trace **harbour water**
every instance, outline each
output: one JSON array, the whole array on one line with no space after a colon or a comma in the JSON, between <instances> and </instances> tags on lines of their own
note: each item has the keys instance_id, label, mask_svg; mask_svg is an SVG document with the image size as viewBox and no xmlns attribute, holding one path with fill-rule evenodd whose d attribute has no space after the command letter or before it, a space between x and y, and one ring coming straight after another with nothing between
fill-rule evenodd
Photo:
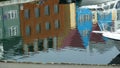
<instances>
[{"instance_id":1,"label":"harbour water","mask_svg":"<svg viewBox=\"0 0 120 68\"><path fill-rule=\"evenodd\" d=\"M19 47L21 44L22 43L19 43L11 48L10 50L6 51L3 52L3 56L0 56L1 57L1 61L4 60L20 62L31 62L46 63L66 63L81 64L108 64L112 62L112 64L117 64L113 62L117 55L118 56L120 54L120 50L119 50L120 48L119 47L120 45L113 41L114 40L109 40L104 43L94 43L90 42L89 46L87 48L79 47L74 47L74 45L70 47L71 46L67 46L63 48L56 49L50 48L47 50L43 50L36 52L38 53L33 52L29 52L29 55L24 55L22 51L22 48ZM120 61L120 59L117 60ZM16 47L17 45L18 47ZM2 50L1 51L2 53Z\"/></svg>"}]
</instances>

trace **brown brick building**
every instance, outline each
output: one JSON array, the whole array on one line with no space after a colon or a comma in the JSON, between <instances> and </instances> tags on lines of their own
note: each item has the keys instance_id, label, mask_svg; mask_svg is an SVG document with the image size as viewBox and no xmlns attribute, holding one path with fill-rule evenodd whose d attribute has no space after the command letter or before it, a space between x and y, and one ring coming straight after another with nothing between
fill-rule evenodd
<instances>
[{"instance_id":1,"label":"brown brick building","mask_svg":"<svg viewBox=\"0 0 120 68\"><path fill-rule=\"evenodd\" d=\"M51 47L56 48L57 48L61 46L62 42L67 35L69 34L70 30L74 29L76 28L75 13L75 3L63 4L59 4L59 0L38 0L40 1L35 1L30 3L26 3L22 5L21 6L20 16L21 22L21 31L23 39L25 45L24 46L24 50L27 50L27 45L32 44L37 45L35 46L34 47L35 52L38 48L39 42L42 41L41 45L42 44L44 48L44 49L48 49L46 48L49 47L49 40L53 39L52 40L52 44L53 46Z\"/></svg>"}]
</instances>

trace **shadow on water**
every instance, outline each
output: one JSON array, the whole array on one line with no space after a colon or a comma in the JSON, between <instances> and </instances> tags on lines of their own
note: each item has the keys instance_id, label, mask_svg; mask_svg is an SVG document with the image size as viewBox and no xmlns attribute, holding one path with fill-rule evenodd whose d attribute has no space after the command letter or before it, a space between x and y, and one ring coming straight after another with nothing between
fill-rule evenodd
<instances>
[{"instance_id":1,"label":"shadow on water","mask_svg":"<svg viewBox=\"0 0 120 68\"><path fill-rule=\"evenodd\" d=\"M56 50L53 49L53 39L49 38L48 44L49 46L48 45L48 50L44 51L43 42L43 40L38 40L38 51L39 49L38 53L34 53L33 46L29 46L30 55L27 56L29 57L25 57L23 54L22 42L21 38L16 38L12 40L4 40L4 46L3 44L4 48L4 55L2 60L15 60L19 62L37 62L48 63L52 62L59 63L67 63L84 64L120 64L120 45L115 42L112 40L108 41L105 43L90 43L90 44L86 49L84 48L72 46L67 46L63 48L59 48ZM12 43L13 42L15 43ZM33 53L35 54L32 54Z\"/></svg>"}]
</instances>

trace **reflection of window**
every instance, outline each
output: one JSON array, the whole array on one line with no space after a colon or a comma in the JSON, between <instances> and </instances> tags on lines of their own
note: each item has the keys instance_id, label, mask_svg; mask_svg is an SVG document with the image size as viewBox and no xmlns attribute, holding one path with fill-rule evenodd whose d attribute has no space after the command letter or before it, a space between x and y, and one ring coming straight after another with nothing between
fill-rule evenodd
<instances>
[{"instance_id":1,"label":"reflection of window","mask_svg":"<svg viewBox=\"0 0 120 68\"><path fill-rule=\"evenodd\" d=\"M0 38L4 37L3 36L3 33L1 28L0 30Z\"/></svg>"},{"instance_id":2,"label":"reflection of window","mask_svg":"<svg viewBox=\"0 0 120 68\"><path fill-rule=\"evenodd\" d=\"M81 16L79 16L79 17L79 21L81 24L82 20Z\"/></svg>"},{"instance_id":3,"label":"reflection of window","mask_svg":"<svg viewBox=\"0 0 120 68\"><path fill-rule=\"evenodd\" d=\"M95 13L93 13L92 16L93 19L95 19Z\"/></svg>"},{"instance_id":4,"label":"reflection of window","mask_svg":"<svg viewBox=\"0 0 120 68\"><path fill-rule=\"evenodd\" d=\"M40 16L40 9L39 8L35 8L34 10L35 12L35 16L38 17Z\"/></svg>"},{"instance_id":5,"label":"reflection of window","mask_svg":"<svg viewBox=\"0 0 120 68\"><path fill-rule=\"evenodd\" d=\"M40 24L37 24L36 27L37 34L38 33L42 32L41 31Z\"/></svg>"},{"instance_id":6,"label":"reflection of window","mask_svg":"<svg viewBox=\"0 0 120 68\"><path fill-rule=\"evenodd\" d=\"M110 9L113 9L114 5L114 3L110 5Z\"/></svg>"},{"instance_id":7,"label":"reflection of window","mask_svg":"<svg viewBox=\"0 0 120 68\"><path fill-rule=\"evenodd\" d=\"M59 20L55 20L55 27L56 29L60 28L60 24Z\"/></svg>"},{"instance_id":8,"label":"reflection of window","mask_svg":"<svg viewBox=\"0 0 120 68\"><path fill-rule=\"evenodd\" d=\"M84 22L84 16L82 14L81 19L82 22L80 23Z\"/></svg>"},{"instance_id":9,"label":"reflection of window","mask_svg":"<svg viewBox=\"0 0 120 68\"><path fill-rule=\"evenodd\" d=\"M17 34L17 27L11 26L9 29L9 36L16 36Z\"/></svg>"},{"instance_id":10,"label":"reflection of window","mask_svg":"<svg viewBox=\"0 0 120 68\"><path fill-rule=\"evenodd\" d=\"M120 2L119 0L116 6L116 9L120 8Z\"/></svg>"},{"instance_id":11,"label":"reflection of window","mask_svg":"<svg viewBox=\"0 0 120 68\"><path fill-rule=\"evenodd\" d=\"M46 22L45 27L46 25L46 30L50 30L50 23L48 22Z\"/></svg>"},{"instance_id":12,"label":"reflection of window","mask_svg":"<svg viewBox=\"0 0 120 68\"><path fill-rule=\"evenodd\" d=\"M87 30L83 30L83 36L87 36L89 31L86 29Z\"/></svg>"},{"instance_id":13,"label":"reflection of window","mask_svg":"<svg viewBox=\"0 0 120 68\"><path fill-rule=\"evenodd\" d=\"M8 19L13 19L17 18L18 14L17 16L17 10L10 10L9 12L5 12L5 16L6 15Z\"/></svg>"},{"instance_id":14,"label":"reflection of window","mask_svg":"<svg viewBox=\"0 0 120 68\"><path fill-rule=\"evenodd\" d=\"M90 21L90 15L87 15L88 21Z\"/></svg>"},{"instance_id":15,"label":"reflection of window","mask_svg":"<svg viewBox=\"0 0 120 68\"><path fill-rule=\"evenodd\" d=\"M26 35L29 36L31 32L31 30L30 26L26 26Z\"/></svg>"},{"instance_id":16,"label":"reflection of window","mask_svg":"<svg viewBox=\"0 0 120 68\"><path fill-rule=\"evenodd\" d=\"M120 13L117 13L117 20L120 20Z\"/></svg>"},{"instance_id":17,"label":"reflection of window","mask_svg":"<svg viewBox=\"0 0 120 68\"><path fill-rule=\"evenodd\" d=\"M25 9L24 14L25 18L28 19L29 19L30 15L30 11L27 9Z\"/></svg>"},{"instance_id":18,"label":"reflection of window","mask_svg":"<svg viewBox=\"0 0 120 68\"><path fill-rule=\"evenodd\" d=\"M116 29L120 29L120 24L118 24L118 28Z\"/></svg>"},{"instance_id":19,"label":"reflection of window","mask_svg":"<svg viewBox=\"0 0 120 68\"><path fill-rule=\"evenodd\" d=\"M45 5L44 11L45 15L49 15L50 11L48 4L46 7Z\"/></svg>"},{"instance_id":20,"label":"reflection of window","mask_svg":"<svg viewBox=\"0 0 120 68\"><path fill-rule=\"evenodd\" d=\"M59 11L58 5L54 5L54 13L58 13Z\"/></svg>"}]
</instances>

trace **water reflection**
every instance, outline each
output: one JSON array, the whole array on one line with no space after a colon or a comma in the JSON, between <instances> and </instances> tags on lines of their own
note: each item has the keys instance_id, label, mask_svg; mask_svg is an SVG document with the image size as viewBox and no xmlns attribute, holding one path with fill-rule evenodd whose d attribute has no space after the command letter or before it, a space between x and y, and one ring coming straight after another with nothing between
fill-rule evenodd
<instances>
[{"instance_id":1,"label":"water reflection","mask_svg":"<svg viewBox=\"0 0 120 68\"><path fill-rule=\"evenodd\" d=\"M29 52L31 53L27 56L21 54L20 56L19 52L15 51L17 49L12 48L14 49L11 49L11 52L9 49L9 53L5 53L4 55L4 59L9 60L14 60L20 62L35 62L48 63L52 62L59 63L68 63L83 64L110 64L108 63L112 62L113 58L115 58L120 52L119 50L120 48L119 49L120 46L116 44L113 40L110 40L105 43L95 43L97 44L90 43L90 44L86 49L82 47L79 47L67 46L63 48L61 48L57 50L50 48L46 51L40 51L36 53L32 52ZM16 52L19 54L14 53ZM18 48L17 50L19 50ZM120 59L119 60L120 62Z\"/></svg>"}]
</instances>

